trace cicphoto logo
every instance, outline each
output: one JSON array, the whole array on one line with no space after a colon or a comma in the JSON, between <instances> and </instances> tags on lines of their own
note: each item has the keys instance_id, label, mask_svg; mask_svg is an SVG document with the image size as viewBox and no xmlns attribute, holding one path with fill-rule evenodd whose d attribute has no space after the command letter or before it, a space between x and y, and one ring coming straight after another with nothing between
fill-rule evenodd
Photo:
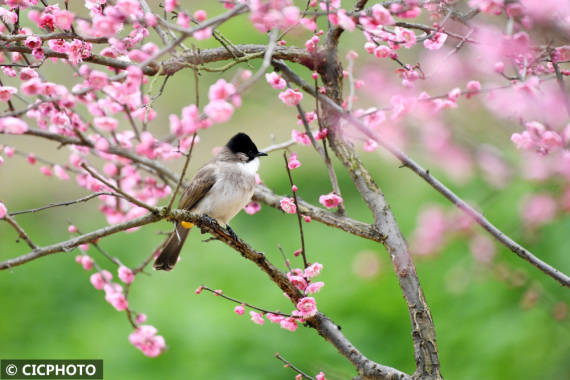
<instances>
[{"instance_id":1,"label":"cicphoto logo","mask_svg":"<svg viewBox=\"0 0 570 380\"><path fill-rule=\"evenodd\" d=\"M103 360L16 360L2 359L0 363L0 379L94 379L103 379Z\"/></svg>"}]
</instances>

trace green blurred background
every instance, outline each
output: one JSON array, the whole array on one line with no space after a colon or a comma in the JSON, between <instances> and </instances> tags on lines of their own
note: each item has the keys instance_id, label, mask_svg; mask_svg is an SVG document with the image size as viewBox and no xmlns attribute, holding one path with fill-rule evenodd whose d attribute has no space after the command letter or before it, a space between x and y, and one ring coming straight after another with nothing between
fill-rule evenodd
<instances>
[{"instance_id":1,"label":"green blurred background","mask_svg":"<svg viewBox=\"0 0 570 380\"><path fill-rule=\"evenodd\" d=\"M124 313L117 312L104 299L104 293L91 287L88 274L74 260L77 251L52 255L0 273L0 358L104 358L105 379L207 378L212 379L292 379L295 373L273 357L276 351L311 375L323 370L330 380L354 377L355 369L312 329L300 327L294 334L268 322L262 327L232 312L234 304L207 293L193 294L200 283L257 306L288 311L293 307L257 267L219 242L201 243L205 237L193 230L176 270L137 276L128 302L135 311L147 313L148 320L166 340L169 349L154 360L146 357L127 341L131 328ZM416 258L416 268L435 322L443 375L448 379L564 379L570 372L570 332L568 319L558 320L552 316L554 306L569 303L569 292L500 246L493 265L483 267L470 256L467 239L453 239L435 258ZM325 265L319 280L327 285L315 296L319 309L341 326L344 334L363 354L381 363L412 373L414 364L408 312L385 249L380 245L313 222L304 225L309 260ZM475 202L490 220L551 265L569 273L570 219L567 215L530 236L522 228L518 214L519 200L527 193L552 186L515 180L506 190L498 192L477 177L465 184L455 186L441 171L432 170L464 198ZM244 95L244 103L230 123L202 131L188 172L192 173L211 156L211 150L240 130L249 133L261 148L288 139L297 122L295 112L280 105L275 91L261 81ZM363 152L363 158L386 196L407 238L415 228L418 211L427 204L449 204L413 174L382 154ZM68 183L39 174L39 165L31 167L20 157L9 159L0 167L0 199L13 211L85 196L85 190L74 185L73 177ZM265 206L254 217L241 212L232 223L233 230L284 270L278 244L290 255L300 247L296 217ZM17 220L40 246L68 239L67 224L69 219L84 232L105 226L105 219L97 210L97 200L84 204L19 216ZM100 241L102 247L131 267L138 266L164 238L157 233L172 228L165 221L132 233L113 236ZM160 115L149 127L160 137L168 132L168 115L194 102L192 71L183 71L171 79L155 106ZM303 165L293 173L301 198L317 204L318 196L331 190L324 166L309 148L295 146ZM503 140L478 128L489 116L474 107L477 117L452 110L449 116L466 130L477 131L477 141L497 145L516 160L506 132ZM0 143L66 164L68 151L32 138L0 136ZM290 191L280 151L263 160L259 175L279 195ZM371 216L343 168L336 166L349 217L371 222ZM265 43L267 38L252 29L244 16L220 28L235 43ZM27 248L4 222L0 224L0 261L26 253ZM69 74L49 64L42 70L50 81L69 83ZM208 86L220 76L203 73L200 83L202 99L206 99ZM116 276L116 268L91 247L87 253ZM531 288L540 295L533 307L523 307L522 299ZM362 52L362 41L354 35L345 37L346 47ZM202 2L212 16L221 6ZM172 162L170 166L179 172L183 162ZM255 70L260 62L239 66ZM292 37L291 41L300 46L305 39ZM199 43L200 47L216 46L214 42ZM310 110L313 102L305 100L305 110ZM235 70L222 75L229 81ZM389 71L394 68L387 64L379 67ZM161 78L153 85L156 93Z\"/></svg>"}]
</instances>

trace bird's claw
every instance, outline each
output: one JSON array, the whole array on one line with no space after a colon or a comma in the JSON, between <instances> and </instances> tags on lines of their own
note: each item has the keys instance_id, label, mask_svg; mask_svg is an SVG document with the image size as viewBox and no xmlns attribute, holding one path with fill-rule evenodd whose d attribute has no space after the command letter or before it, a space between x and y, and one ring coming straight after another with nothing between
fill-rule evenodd
<instances>
[{"instance_id":1,"label":"bird's claw","mask_svg":"<svg viewBox=\"0 0 570 380\"><path fill-rule=\"evenodd\" d=\"M237 244L238 237L237 235L230 226L228 223L226 226L226 229L228 233L232 238L235 244L236 242Z\"/></svg>"}]
</instances>

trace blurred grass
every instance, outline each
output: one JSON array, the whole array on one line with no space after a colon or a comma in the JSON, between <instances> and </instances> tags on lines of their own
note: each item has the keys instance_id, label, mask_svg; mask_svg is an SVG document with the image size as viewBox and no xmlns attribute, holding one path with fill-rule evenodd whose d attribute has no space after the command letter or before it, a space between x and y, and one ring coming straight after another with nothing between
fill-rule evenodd
<instances>
[{"instance_id":1,"label":"blurred grass","mask_svg":"<svg viewBox=\"0 0 570 380\"><path fill-rule=\"evenodd\" d=\"M175 271L138 276L132 288L130 306L148 315L148 320L166 339L169 350L154 360L145 357L127 341L131 330L124 313L117 313L89 283L89 275L74 262L76 252L55 254L0 273L0 358L104 358L106 379L206 378L211 379L292 379L295 374L272 357L276 351L310 374L323 370L329 379L344 379L356 375L351 365L311 329L300 327L295 334L273 325L258 326L232 312L234 305L210 294L194 295L194 289L201 284L224 291L228 295L259 306L288 312L293 307L254 265L218 242L200 243L206 237L193 230ZM447 379L564 379L570 372L569 321L555 321L550 312L557 301L569 302L568 292L505 249L499 248L496 262L529 277L523 288L514 286L510 280L501 280L494 270L479 266L470 256L465 238L452 241L436 258L416 258L416 267L436 325L442 372ZM305 224L309 259L325 265L320 278L326 285L316 297L320 309L341 326L344 334L365 355L381 363L413 373L414 364L408 312L384 247L313 222ZM465 199L475 201L495 224L547 262L569 273L570 220L567 216L542 229L537 236L529 236L519 227L518 202L526 193L541 187L534 183L515 182L504 191L496 191L477 178L465 185L449 185ZM289 138L290 129L296 127L294 111L276 105L276 92L259 82L244 97L244 107L237 109L231 123L202 131L189 174L210 158L210 148L222 144L236 131L248 132L261 147ZM363 158L387 197L405 236L410 237L419 210L428 203L449 204L425 183L388 157L363 153ZM13 211L80 197L86 193L71 184L39 175L38 166L31 168L20 158L8 159L0 169L0 197ZM281 244L289 255L300 246L295 216L265 207L254 217L241 213L231 222L234 231L284 269L276 244ZM106 225L97 208L97 200L85 204L49 210L16 218L40 246L67 239L68 218L86 232ZM133 233L105 238L100 245L128 265L138 265L162 241L158 231L168 231L171 226L164 222ZM187 69L169 80L165 93L155 104L159 116L149 126L159 137L168 133L168 115L193 102L193 73ZM316 204L319 195L331 191L324 168L308 148L295 147L304 165L293 173L301 198ZM482 131L481 127L490 117L474 109L478 117L451 111L451 119L465 131L476 132L478 143L495 143L504 131ZM67 151L55 149L57 144L42 145L39 139L1 136L2 142L59 162L67 162ZM290 192L279 152L264 160L259 173L267 185L282 195ZM349 216L370 222L370 215L342 167L336 167ZM266 43L266 37L254 31L244 16L220 28L233 42ZM23 243L15 243L15 232L0 222L0 260L28 252ZM374 252L381 268L376 276L367 279L354 272L355 263L367 252ZM542 293L537 305L529 310L521 310L521 299L527 286L537 286ZM47 63L45 72L55 83L74 81L67 73ZM199 78L203 106L206 102L208 86L221 76L204 72ZM116 269L91 247L88 253L114 274ZM347 35L349 48L363 43L352 35ZM206 8L213 16L220 6L207 1ZM432 172L446 183L451 183L444 173L433 168ZM198 42L200 48L216 46L214 42ZM302 45L304 39L292 37L291 44ZM183 162L174 162L169 165L178 172ZM260 62L239 66L255 70ZM312 109L312 100L304 99L306 111ZM153 86L155 93L161 85L162 77ZM229 80L235 71L222 75ZM310 72L301 70L307 79Z\"/></svg>"}]
</instances>

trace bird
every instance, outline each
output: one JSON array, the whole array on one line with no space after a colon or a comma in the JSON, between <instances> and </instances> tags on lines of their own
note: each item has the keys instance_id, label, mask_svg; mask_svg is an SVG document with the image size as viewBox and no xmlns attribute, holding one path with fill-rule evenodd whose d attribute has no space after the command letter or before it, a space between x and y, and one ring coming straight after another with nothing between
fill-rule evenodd
<instances>
[{"instance_id":1,"label":"bird","mask_svg":"<svg viewBox=\"0 0 570 380\"><path fill-rule=\"evenodd\" d=\"M182 194L180 199L178 208L205 215L216 220L219 224L225 226L232 235L237 238L228 223L237 213L249 203L254 191L256 176L260 163L259 157L268 155L267 153L261 152L247 134L240 132L233 136L214 157L198 170ZM185 221L176 222L174 230L160 247L163 247L153 265L155 270L171 271L177 262L181 249L193 224Z\"/></svg>"}]
</instances>

